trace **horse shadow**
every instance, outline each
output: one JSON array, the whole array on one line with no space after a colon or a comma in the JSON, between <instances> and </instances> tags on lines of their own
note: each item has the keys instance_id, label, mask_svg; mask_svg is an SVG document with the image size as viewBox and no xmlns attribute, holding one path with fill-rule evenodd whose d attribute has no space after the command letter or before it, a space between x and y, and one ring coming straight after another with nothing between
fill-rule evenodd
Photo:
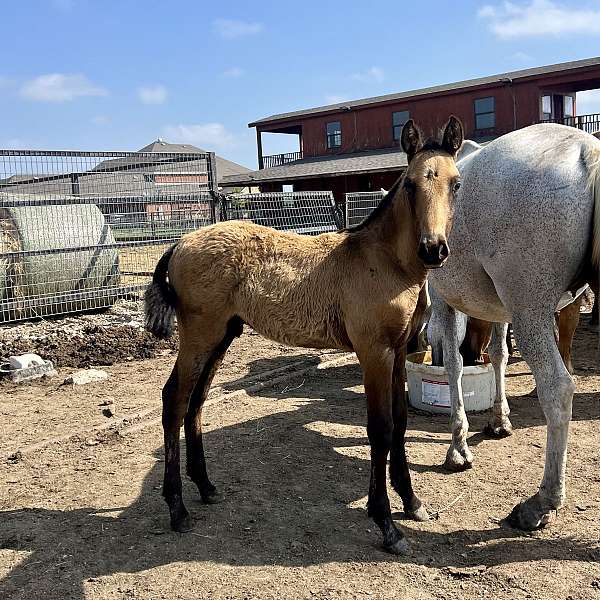
<instances>
[{"instance_id":1,"label":"horse shadow","mask_svg":"<svg viewBox=\"0 0 600 600\"><path fill-rule=\"evenodd\" d=\"M369 467L366 436L355 427L364 425L364 396L353 391L358 375L355 365L346 365L331 373L318 373L307 386L278 395L299 400L293 406L205 433L209 470L216 485L225 493L223 503L209 506L203 505L192 482L184 481L184 495L194 520L194 530L182 535L169 530L167 509L160 495L164 457L163 448L153 450L156 461L144 478L139 496L128 506L112 506L104 499L97 505L70 509L24 508L0 512L0 548L21 551L26 555L0 583L0 598L84 598L89 587L114 574L137 574L174 563L210 563L233 566L263 566L274 565L300 567L332 563L369 562L383 563L399 562L436 567L478 567L525 561L564 560L587 561L600 559L597 546L580 540L533 537L500 525L480 529L463 527L449 535L435 530L435 522L419 525L406 521L402 524L413 547L410 556L392 557L379 549L379 531L368 519L363 505L368 487ZM337 394L323 398L319 393L326 378L343 382ZM118 452L119 446L102 447L102 452ZM399 499L391 492L393 505L400 506ZM127 476L127 460L120 468ZM418 417L418 428L428 421ZM136 437L133 444L144 446Z\"/></svg>"}]
</instances>

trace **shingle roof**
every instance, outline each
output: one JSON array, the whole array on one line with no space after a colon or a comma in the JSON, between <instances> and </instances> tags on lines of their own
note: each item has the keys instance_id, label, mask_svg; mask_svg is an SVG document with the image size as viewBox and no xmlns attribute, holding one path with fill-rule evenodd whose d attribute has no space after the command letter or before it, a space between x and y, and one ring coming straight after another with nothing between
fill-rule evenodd
<instances>
[{"instance_id":1,"label":"shingle roof","mask_svg":"<svg viewBox=\"0 0 600 600\"><path fill-rule=\"evenodd\" d=\"M208 151L189 144L174 144L166 142L159 138L148 145L138 150L138 152L165 153L189 153L193 154L200 153L207 153ZM215 156L217 170L218 182L221 183L223 177L231 175L240 175L250 172L251 169L228 160L218 155ZM148 159L140 159L133 157L134 158L116 159L104 161L98 165L94 170L101 170L110 164L111 166L131 164L134 167L135 161ZM188 162L187 168L190 168Z\"/></svg>"},{"instance_id":2,"label":"shingle roof","mask_svg":"<svg viewBox=\"0 0 600 600\"><path fill-rule=\"evenodd\" d=\"M141 152L158 152L205 153L209 151L187 144L171 144L160 139L153 142L147 146L139 150ZM225 176L234 175L239 175L251 172L251 169L224 158L218 155L215 156L219 184Z\"/></svg>"},{"instance_id":3,"label":"shingle roof","mask_svg":"<svg viewBox=\"0 0 600 600\"><path fill-rule=\"evenodd\" d=\"M318 107L278 114L263 118L248 124L250 127L271 122L339 110L373 104L410 98L419 96L453 91L471 87L493 84L508 79L512 80L537 76L574 69L600 65L600 57L595 57L582 60L560 63L515 71L441 85L402 92L337 103Z\"/></svg>"},{"instance_id":4,"label":"shingle roof","mask_svg":"<svg viewBox=\"0 0 600 600\"><path fill-rule=\"evenodd\" d=\"M401 170L408 164L406 154L398 149L385 149L359 152L329 156L322 156L302 159L281 166L273 167L251 172L241 175L228 176L223 179L222 185L251 185L263 182L275 182L314 178L339 175Z\"/></svg>"}]
</instances>

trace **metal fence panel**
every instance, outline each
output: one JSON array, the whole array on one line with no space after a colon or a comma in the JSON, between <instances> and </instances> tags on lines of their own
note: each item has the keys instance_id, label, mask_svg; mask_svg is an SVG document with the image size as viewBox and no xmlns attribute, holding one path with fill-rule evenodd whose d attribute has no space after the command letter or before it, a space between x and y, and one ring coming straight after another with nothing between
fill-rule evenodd
<instances>
[{"instance_id":1,"label":"metal fence panel","mask_svg":"<svg viewBox=\"0 0 600 600\"><path fill-rule=\"evenodd\" d=\"M227 197L225 213L227 220L237 219L250 221L284 231L290 231L301 234L314 235L338 230L342 225L343 220L338 212L331 192L310 192L282 192L247 194L236 194Z\"/></svg>"},{"instance_id":2,"label":"metal fence panel","mask_svg":"<svg viewBox=\"0 0 600 600\"><path fill-rule=\"evenodd\" d=\"M375 192L355 192L346 194L345 211L345 219L346 227L350 227L361 223L381 201L384 195L383 191Z\"/></svg>"},{"instance_id":3,"label":"metal fence panel","mask_svg":"<svg viewBox=\"0 0 600 600\"><path fill-rule=\"evenodd\" d=\"M170 244L178 240L182 234L214 221L216 178L213 153L84 152L0 150L0 322L4 322L111 306L116 299L144 290L158 259Z\"/></svg>"}]
</instances>

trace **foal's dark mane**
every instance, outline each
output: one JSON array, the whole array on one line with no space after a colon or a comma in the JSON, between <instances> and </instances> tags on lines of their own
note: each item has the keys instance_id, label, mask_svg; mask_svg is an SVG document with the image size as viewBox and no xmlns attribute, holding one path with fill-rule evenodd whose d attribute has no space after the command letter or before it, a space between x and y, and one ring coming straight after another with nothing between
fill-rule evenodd
<instances>
[{"instance_id":1,"label":"foal's dark mane","mask_svg":"<svg viewBox=\"0 0 600 600\"><path fill-rule=\"evenodd\" d=\"M381 200L380 202L367 217L367 218L355 225L339 230L340 233L345 232L355 232L363 230L369 226L391 207L393 201L405 178L408 168L398 179ZM428 138L425 142L419 149L415 156L426 151L437 151L444 150L440 141L435 138Z\"/></svg>"}]
</instances>

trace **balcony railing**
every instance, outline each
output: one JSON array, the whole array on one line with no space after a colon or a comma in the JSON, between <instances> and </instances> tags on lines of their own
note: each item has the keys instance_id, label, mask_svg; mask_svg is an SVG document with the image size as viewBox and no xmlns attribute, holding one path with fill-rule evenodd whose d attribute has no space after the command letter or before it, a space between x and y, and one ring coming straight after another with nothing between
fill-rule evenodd
<instances>
[{"instance_id":1,"label":"balcony railing","mask_svg":"<svg viewBox=\"0 0 600 600\"><path fill-rule=\"evenodd\" d=\"M263 161L263 168L267 168L280 166L302 159L303 155L302 151L295 152L264 156L262 157Z\"/></svg>"},{"instance_id":2,"label":"balcony railing","mask_svg":"<svg viewBox=\"0 0 600 600\"><path fill-rule=\"evenodd\" d=\"M547 119L539 122L549 122L562 124L584 130L589 133L594 133L600 131L600 113L581 115L571 117L565 117L561 119Z\"/></svg>"}]
</instances>

